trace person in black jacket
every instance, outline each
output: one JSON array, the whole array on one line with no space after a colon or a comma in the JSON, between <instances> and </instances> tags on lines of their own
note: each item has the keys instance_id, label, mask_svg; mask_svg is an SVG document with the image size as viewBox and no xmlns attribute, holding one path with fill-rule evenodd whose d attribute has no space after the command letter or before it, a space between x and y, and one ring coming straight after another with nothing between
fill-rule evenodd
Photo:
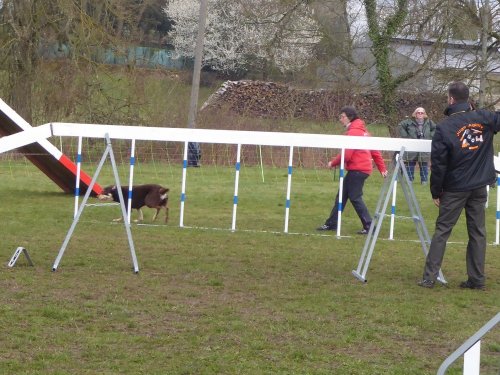
<instances>
[{"instance_id":1,"label":"person in black jacket","mask_svg":"<svg viewBox=\"0 0 500 375\"><path fill-rule=\"evenodd\" d=\"M418 282L419 286L430 288L434 286L443 260L447 239L465 207L467 229L469 238L466 251L466 264L468 279L460 284L460 288L485 289L485 276L484 272L486 245L485 210L487 195L487 186L495 183L496 177L493 161L493 135L500 130L500 113L483 110L475 110L469 102L469 89L463 82L452 82L448 88L448 106L445 111L446 118L438 124L432 140L430 189L434 203L440 210L435 226L435 230L426 260L422 280Z\"/></svg>"}]
</instances>

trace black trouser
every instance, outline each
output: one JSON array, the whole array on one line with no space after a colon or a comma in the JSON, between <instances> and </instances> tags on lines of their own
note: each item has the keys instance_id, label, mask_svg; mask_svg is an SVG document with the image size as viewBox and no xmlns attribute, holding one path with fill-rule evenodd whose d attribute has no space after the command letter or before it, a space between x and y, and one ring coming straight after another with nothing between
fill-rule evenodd
<instances>
[{"instance_id":1,"label":"black trouser","mask_svg":"<svg viewBox=\"0 0 500 375\"><path fill-rule=\"evenodd\" d=\"M485 205L487 198L486 186L471 191L463 192L444 192L440 199L439 213L436 223L435 231L426 260L423 278L429 280L436 280L440 268L443 260L447 241L463 209L465 208L467 230L469 238L466 253L466 262L468 279L475 284L480 285L484 285L485 281L484 269L485 263L486 241L485 216Z\"/></svg>"},{"instance_id":2,"label":"black trouser","mask_svg":"<svg viewBox=\"0 0 500 375\"><path fill-rule=\"evenodd\" d=\"M365 173L357 171L348 171L343 181L342 198L342 211L343 211L348 200L350 201L361 221L363 228L368 230L371 224L372 219L363 200L363 188L365 180L370 176ZM325 224L336 229L338 220L339 198L339 193L337 193L334 206L329 217L326 221Z\"/></svg>"}]
</instances>

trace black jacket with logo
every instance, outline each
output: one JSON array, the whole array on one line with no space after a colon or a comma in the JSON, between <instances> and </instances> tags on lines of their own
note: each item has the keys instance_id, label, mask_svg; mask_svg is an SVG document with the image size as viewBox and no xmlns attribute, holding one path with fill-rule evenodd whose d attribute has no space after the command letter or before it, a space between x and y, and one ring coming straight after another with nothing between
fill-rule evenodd
<instances>
[{"instance_id":1,"label":"black jacket with logo","mask_svg":"<svg viewBox=\"0 0 500 375\"><path fill-rule=\"evenodd\" d=\"M493 160L493 137L500 129L500 113L483 110L472 110L469 103L456 103L448 107L445 111L446 118L437 125L436 131L432 139L431 156L431 169L430 188L433 199L439 198L443 191L459 192L471 190L494 183L496 178Z\"/></svg>"}]
</instances>

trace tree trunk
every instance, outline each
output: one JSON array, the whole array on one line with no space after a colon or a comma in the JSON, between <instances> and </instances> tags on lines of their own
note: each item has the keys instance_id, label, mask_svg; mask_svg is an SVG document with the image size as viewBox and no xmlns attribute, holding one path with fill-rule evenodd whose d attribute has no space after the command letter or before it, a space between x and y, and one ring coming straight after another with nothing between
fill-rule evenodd
<instances>
[{"instance_id":1,"label":"tree trunk","mask_svg":"<svg viewBox=\"0 0 500 375\"><path fill-rule=\"evenodd\" d=\"M28 123L32 124L32 89L34 78L34 71L37 61L37 56L38 36L36 30L31 27L33 14L36 14L36 2L5 2L4 6L8 8L6 23L16 37L13 39L10 50L9 63L9 84L10 92L8 96L10 103L13 107Z\"/></svg>"},{"instance_id":2,"label":"tree trunk","mask_svg":"<svg viewBox=\"0 0 500 375\"><path fill-rule=\"evenodd\" d=\"M391 136L395 136L398 119L397 109L395 103L397 86L399 81L392 76L389 57L390 49L390 38L396 35L407 16L408 8L408 0L398 0L394 14L386 19L384 28L380 26L379 14L376 9L377 4L376 0L364 0L365 7L368 25L368 34L372 42L372 52L375 58L377 77L380 93L382 98L381 103L384 118L388 125Z\"/></svg>"}]
</instances>

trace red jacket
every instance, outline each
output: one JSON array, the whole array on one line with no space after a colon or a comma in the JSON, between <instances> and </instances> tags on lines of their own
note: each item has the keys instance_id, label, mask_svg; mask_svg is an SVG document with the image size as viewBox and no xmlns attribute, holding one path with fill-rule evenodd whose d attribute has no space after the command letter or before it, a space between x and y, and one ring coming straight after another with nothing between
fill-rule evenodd
<instances>
[{"instance_id":1,"label":"red jacket","mask_svg":"<svg viewBox=\"0 0 500 375\"><path fill-rule=\"evenodd\" d=\"M368 150L346 149L344 159L345 165L345 169L349 171L359 171L368 174L372 173L373 169L372 158L381 174L387 170L381 154L379 151ZM366 129L365 124L359 117L351 122L345 135L352 136L371 136ZM341 159L340 153L329 162L330 167L335 167L340 165Z\"/></svg>"}]
</instances>

